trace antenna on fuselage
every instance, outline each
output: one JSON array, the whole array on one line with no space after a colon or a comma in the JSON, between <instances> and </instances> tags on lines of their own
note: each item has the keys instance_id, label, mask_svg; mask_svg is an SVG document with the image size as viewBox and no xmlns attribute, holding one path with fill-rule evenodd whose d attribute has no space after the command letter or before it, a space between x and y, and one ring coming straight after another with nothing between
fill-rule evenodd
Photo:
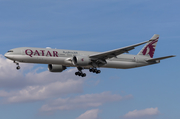
<instances>
[{"instance_id":1,"label":"antenna on fuselage","mask_svg":"<svg viewBox=\"0 0 180 119\"><path fill-rule=\"evenodd\" d=\"M50 47L46 47L46 49L53 49Z\"/></svg>"}]
</instances>

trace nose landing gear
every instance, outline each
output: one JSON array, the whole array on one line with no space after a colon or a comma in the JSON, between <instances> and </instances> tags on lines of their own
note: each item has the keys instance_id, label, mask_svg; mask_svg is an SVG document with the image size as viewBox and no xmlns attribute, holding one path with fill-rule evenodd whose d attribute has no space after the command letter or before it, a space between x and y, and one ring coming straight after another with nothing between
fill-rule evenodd
<instances>
[{"instance_id":1,"label":"nose landing gear","mask_svg":"<svg viewBox=\"0 0 180 119\"><path fill-rule=\"evenodd\" d=\"M13 62L16 63L17 67L16 68L18 71L20 68L19 63L15 61Z\"/></svg>"},{"instance_id":2,"label":"nose landing gear","mask_svg":"<svg viewBox=\"0 0 180 119\"><path fill-rule=\"evenodd\" d=\"M17 66L16 69L19 70L20 68L20 66Z\"/></svg>"}]
</instances>

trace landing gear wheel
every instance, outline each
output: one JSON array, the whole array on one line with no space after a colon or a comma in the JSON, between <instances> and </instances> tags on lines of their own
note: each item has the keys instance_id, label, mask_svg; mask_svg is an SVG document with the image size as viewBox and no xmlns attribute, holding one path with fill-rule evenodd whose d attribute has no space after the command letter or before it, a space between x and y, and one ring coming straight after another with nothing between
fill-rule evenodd
<instances>
[{"instance_id":1,"label":"landing gear wheel","mask_svg":"<svg viewBox=\"0 0 180 119\"><path fill-rule=\"evenodd\" d=\"M89 71L92 72L94 70L90 68Z\"/></svg>"},{"instance_id":2,"label":"landing gear wheel","mask_svg":"<svg viewBox=\"0 0 180 119\"><path fill-rule=\"evenodd\" d=\"M16 69L19 70L20 68L20 66L17 66Z\"/></svg>"},{"instance_id":3,"label":"landing gear wheel","mask_svg":"<svg viewBox=\"0 0 180 119\"><path fill-rule=\"evenodd\" d=\"M19 63L15 61L13 62L17 65L16 69L19 70L20 68Z\"/></svg>"},{"instance_id":4,"label":"landing gear wheel","mask_svg":"<svg viewBox=\"0 0 180 119\"><path fill-rule=\"evenodd\" d=\"M81 76L83 74L79 72L78 76Z\"/></svg>"},{"instance_id":5,"label":"landing gear wheel","mask_svg":"<svg viewBox=\"0 0 180 119\"><path fill-rule=\"evenodd\" d=\"M97 69L95 69L94 68L93 73L96 73L97 71Z\"/></svg>"},{"instance_id":6,"label":"landing gear wheel","mask_svg":"<svg viewBox=\"0 0 180 119\"><path fill-rule=\"evenodd\" d=\"M99 70L96 69L98 68L90 68L89 71L97 74L101 73L101 71Z\"/></svg>"},{"instance_id":7,"label":"landing gear wheel","mask_svg":"<svg viewBox=\"0 0 180 119\"><path fill-rule=\"evenodd\" d=\"M79 75L79 72L75 72L75 75Z\"/></svg>"},{"instance_id":8,"label":"landing gear wheel","mask_svg":"<svg viewBox=\"0 0 180 119\"><path fill-rule=\"evenodd\" d=\"M86 73L84 73L82 72L83 68L82 67L78 67L76 68L80 71L76 72L75 71L75 75L81 76L82 77L86 77Z\"/></svg>"},{"instance_id":9,"label":"landing gear wheel","mask_svg":"<svg viewBox=\"0 0 180 119\"><path fill-rule=\"evenodd\" d=\"M99 70L97 70L96 73L97 74L101 73L101 71Z\"/></svg>"},{"instance_id":10,"label":"landing gear wheel","mask_svg":"<svg viewBox=\"0 0 180 119\"><path fill-rule=\"evenodd\" d=\"M86 73L82 73L81 75L82 77L86 77Z\"/></svg>"}]
</instances>

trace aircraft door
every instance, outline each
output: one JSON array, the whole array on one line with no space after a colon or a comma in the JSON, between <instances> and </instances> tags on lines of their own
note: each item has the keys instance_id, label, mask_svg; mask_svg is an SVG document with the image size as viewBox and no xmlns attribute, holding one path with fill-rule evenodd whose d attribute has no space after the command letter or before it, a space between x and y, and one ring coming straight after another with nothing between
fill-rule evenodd
<instances>
[{"instance_id":1,"label":"aircraft door","mask_svg":"<svg viewBox=\"0 0 180 119\"><path fill-rule=\"evenodd\" d=\"M134 56L134 59L137 64L138 62L138 57L136 56Z\"/></svg>"}]
</instances>

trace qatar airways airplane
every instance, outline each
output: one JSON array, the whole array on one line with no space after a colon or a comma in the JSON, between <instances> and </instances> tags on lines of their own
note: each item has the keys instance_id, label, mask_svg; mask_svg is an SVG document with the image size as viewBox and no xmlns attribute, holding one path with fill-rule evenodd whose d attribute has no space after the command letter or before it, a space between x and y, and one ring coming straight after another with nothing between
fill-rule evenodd
<instances>
[{"instance_id":1,"label":"qatar airways airplane","mask_svg":"<svg viewBox=\"0 0 180 119\"><path fill-rule=\"evenodd\" d=\"M159 34L155 34L150 40L136 44L125 47L119 48L114 50L103 52L94 52L86 51L68 50L59 49L43 48L22 47L9 50L5 55L5 57L13 61L17 66L17 70L19 70L20 69L19 62L28 63L35 63L48 64L48 68L50 72L61 72L67 68L68 67L77 67L78 71L74 73L76 75L84 77L87 75L81 71L84 69L89 69L89 71L97 74L101 72L101 71L96 68L107 68L126 69L133 68L150 65L160 63L160 60L172 57L176 57L174 55L166 56L165 57L153 58L153 57L157 43L159 38ZM146 44L142 49L137 55L124 54L138 46L145 44L146 42Z\"/></svg>"}]
</instances>

